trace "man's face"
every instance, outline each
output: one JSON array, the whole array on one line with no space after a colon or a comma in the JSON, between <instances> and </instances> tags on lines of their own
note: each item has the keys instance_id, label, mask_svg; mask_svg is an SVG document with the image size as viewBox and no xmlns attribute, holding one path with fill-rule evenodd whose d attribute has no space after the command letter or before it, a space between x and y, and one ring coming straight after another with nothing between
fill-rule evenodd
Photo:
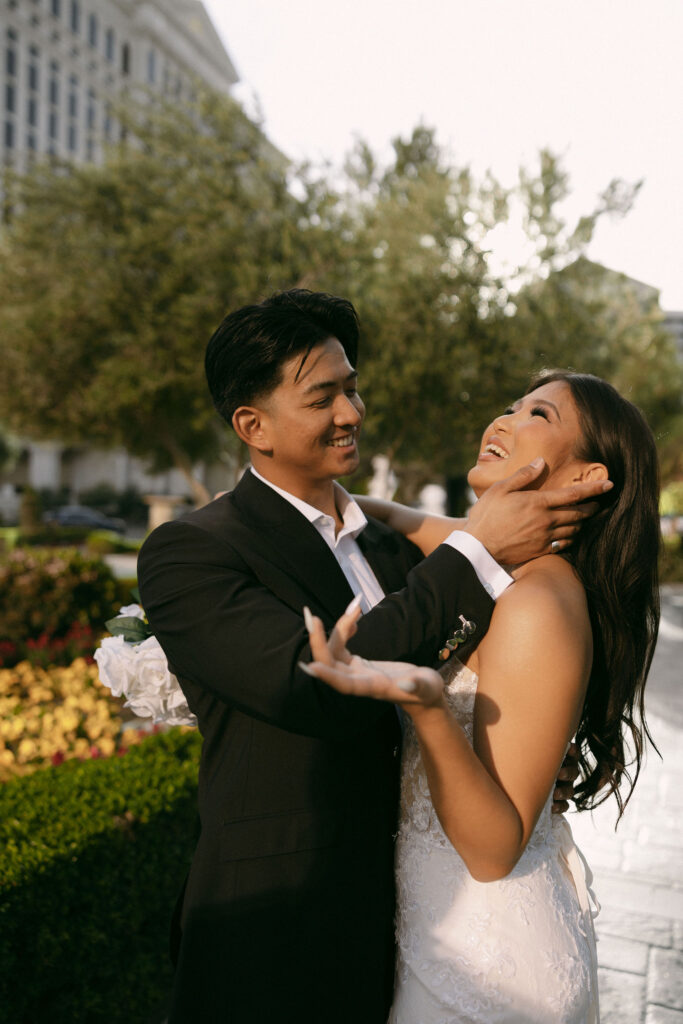
<instances>
[{"instance_id":1,"label":"man's face","mask_svg":"<svg viewBox=\"0 0 683 1024\"><path fill-rule=\"evenodd\" d=\"M355 471L359 463L358 437L365 411L364 405L357 391L357 375L338 340L332 337L312 348L302 367L303 354L299 353L283 364L283 380L273 392L257 403L262 415L264 445L257 446L264 457L259 466L275 484L292 493L303 498L337 478Z\"/></svg>"}]
</instances>

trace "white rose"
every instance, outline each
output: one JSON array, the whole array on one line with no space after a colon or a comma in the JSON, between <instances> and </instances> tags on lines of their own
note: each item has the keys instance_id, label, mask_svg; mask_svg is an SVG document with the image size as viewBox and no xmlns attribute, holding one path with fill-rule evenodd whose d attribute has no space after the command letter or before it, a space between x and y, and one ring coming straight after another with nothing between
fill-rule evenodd
<instances>
[{"instance_id":1,"label":"white rose","mask_svg":"<svg viewBox=\"0 0 683 1024\"><path fill-rule=\"evenodd\" d=\"M133 604L121 607L117 616L134 617L143 620L145 617L144 612L140 605L136 604Z\"/></svg>"},{"instance_id":2,"label":"white rose","mask_svg":"<svg viewBox=\"0 0 683 1024\"><path fill-rule=\"evenodd\" d=\"M111 690L114 696L124 696L128 707L139 717L153 719L155 723L196 725L196 717L191 713L176 677L169 670L165 655L157 639L153 636L140 643L134 644L128 643L119 636L103 639L95 655L101 681Z\"/></svg>"}]
</instances>

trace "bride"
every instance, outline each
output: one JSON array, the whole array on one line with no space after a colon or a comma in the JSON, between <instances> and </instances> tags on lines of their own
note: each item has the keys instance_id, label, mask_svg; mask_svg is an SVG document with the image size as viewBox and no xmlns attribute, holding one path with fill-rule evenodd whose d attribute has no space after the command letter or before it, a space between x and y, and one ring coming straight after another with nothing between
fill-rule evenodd
<instances>
[{"instance_id":1,"label":"bride","mask_svg":"<svg viewBox=\"0 0 683 1024\"><path fill-rule=\"evenodd\" d=\"M354 631L359 611L346 612L327 641L320 620L309 617L314 662L306 668L338 690L398 703L405 713L401 811L396 864L398 892L397 929L398 961L390 1024L522 1024L591 1024L598 1021L597 967L591 908L591 877L563 816L551 815L552 787L569 742L576 737L582 774L575 796L580 810L614 794L621 814L625 801L618 790L627 773L626 738L630 741L637 778L643 745L643 691L657 636L658 470L653 436L639 411L605 382L589 375L555 371L534 380L526 394L485 429L478 459L467 478L476 495L540 454L545 461L543 488L609 476L614 483L596 516L586 522L572 546L510 569L515 582L498 600L489 631L465 665L457 661L457 646L470 624L459 622L442 650L442 671L352 658L344 646ZM453 521L384 502L365 501L366 510L385 519L429 554L453 528Z\"/></svg>"}]
</instances>

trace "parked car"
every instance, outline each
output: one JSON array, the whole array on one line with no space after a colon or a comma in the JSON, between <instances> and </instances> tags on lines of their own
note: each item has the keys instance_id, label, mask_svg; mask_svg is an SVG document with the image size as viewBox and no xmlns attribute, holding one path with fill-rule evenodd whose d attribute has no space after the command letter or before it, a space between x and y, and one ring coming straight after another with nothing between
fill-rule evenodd
<instances>
[{"instance_id":1,"label":"parked car","mask_svg":"<svg viewBox=\"0 0 683 1024\"><path fill-rule=\"evenodd\" d=\"M125 533L126 525L123 519L110 517L98 511L87 506L75 505L67 505L44 514L43 519L45 523L68 527L86 527L93 530L100 529L110 530L120 534Z\"/></svg>"}]
</instances>

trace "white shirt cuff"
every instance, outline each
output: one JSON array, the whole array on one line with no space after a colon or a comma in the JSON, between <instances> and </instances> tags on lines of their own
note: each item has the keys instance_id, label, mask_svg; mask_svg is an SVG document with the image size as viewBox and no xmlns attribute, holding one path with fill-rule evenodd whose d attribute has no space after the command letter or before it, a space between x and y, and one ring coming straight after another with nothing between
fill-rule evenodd
<instances>
[{"instance_id":1,"label":"white shirt cuff","mask_svg":"<svg viewBox=\"0 0 683 1024\"><path fill-rule=\"evenodd\" d=\"M495 600L502 594L513 581L512 577L496 562L481 542L470 534L460 530L456 530L449 535L444 542L465 556L471 564L479 580L491 597Z\"/></svg>"}]
</instances>

